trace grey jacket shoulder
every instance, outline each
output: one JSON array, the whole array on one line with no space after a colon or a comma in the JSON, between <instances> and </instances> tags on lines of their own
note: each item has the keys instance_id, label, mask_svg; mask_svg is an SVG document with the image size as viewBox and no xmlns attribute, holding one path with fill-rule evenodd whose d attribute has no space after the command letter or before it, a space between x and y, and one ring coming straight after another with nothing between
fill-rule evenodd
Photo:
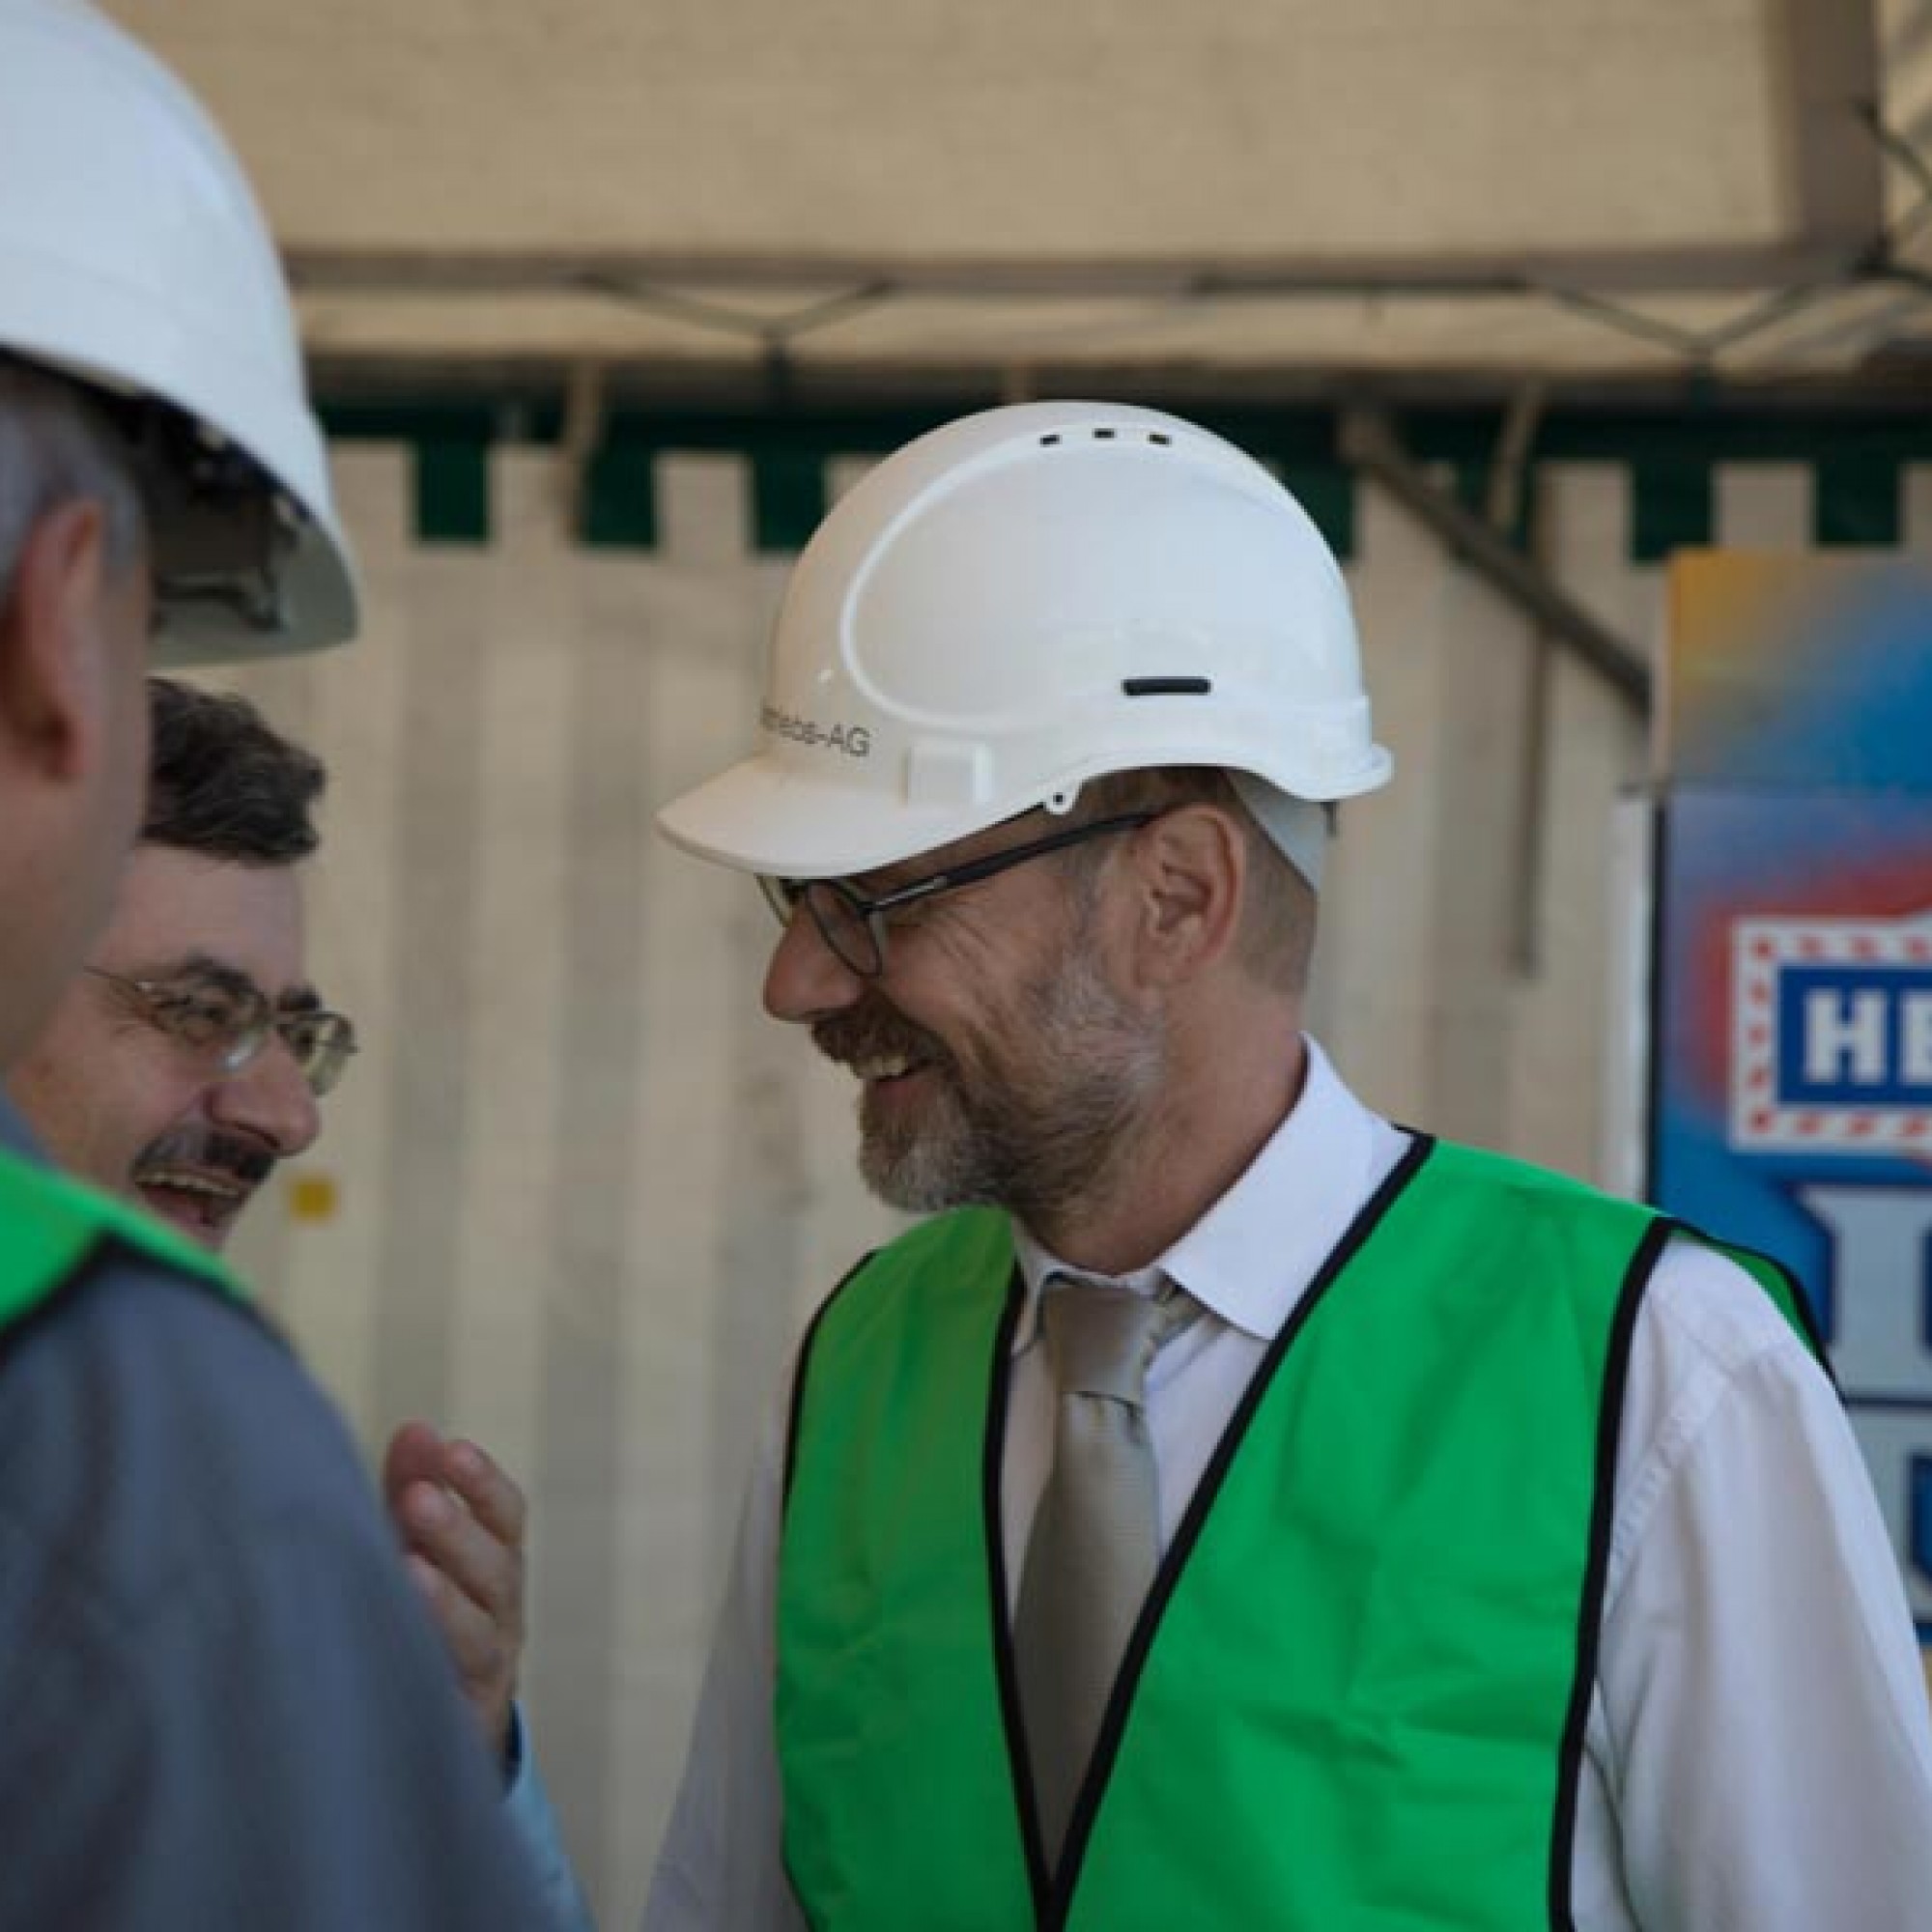
<instances>
[{"instance_id":1,"label":"grey jacket shoulder","mask_svg":"<svg viewBox=\"0 0 1932 1932\"><path fill-rule=\"evenodd\" d=\"M526 1927L543 1922L532 1879L504 1833L492 1775L433 1631L401 1568L376 1501L335 1414L289 1351L255 1317L166 1269L110 1250L54 1303L0 1344L0 1704L9 1721L0 1755L0 1831L9 1853L0 1927L203 1928Z\"/></svg>"}]
</instances>

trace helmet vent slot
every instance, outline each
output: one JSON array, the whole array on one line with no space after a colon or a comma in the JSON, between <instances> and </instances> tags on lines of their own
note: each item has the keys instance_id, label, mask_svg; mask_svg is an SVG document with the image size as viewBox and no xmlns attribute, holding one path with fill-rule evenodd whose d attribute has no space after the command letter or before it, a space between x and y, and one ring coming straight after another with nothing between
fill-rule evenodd
<instances>
[{"instance_id":1,"label":"helmet vent slot","mask_svg":"<svg viewBox=\"0 0 1932 1932\"><path fill-rule=\"evenodd\" d=\"M1212 694L1212 679L1197 675L1130 677L1122 681L1122 690L1124 696L1131 697L1166 696L1205 696Z\"/></svg>"}]
</instances>

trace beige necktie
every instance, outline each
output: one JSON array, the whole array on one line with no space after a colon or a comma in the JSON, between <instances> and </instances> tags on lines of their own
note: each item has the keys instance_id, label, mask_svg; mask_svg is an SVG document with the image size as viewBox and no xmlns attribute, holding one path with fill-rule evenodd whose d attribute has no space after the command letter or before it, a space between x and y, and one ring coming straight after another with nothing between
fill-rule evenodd
<instances>
[{"instance_id":1,"label":"beige necktie","mask_svg":"<svg viewBox=\"0 0 1932 1932\"><path fill-rule=\"evenodd\" d=\"M1155 1472L1143 1406L1147 1370L1158 1349L1197 1309L1178 1290L1157 1297L1053 1275L1042 1293L1040 1320L1059 1392L1054 1460L1028 1543L1014 1633L1018 1685L1042 1835L1049 1861L1056 1861L1129 1634L1152 1583L1158 1561L1158 1505Z\"/></svg>"}]
</instances>

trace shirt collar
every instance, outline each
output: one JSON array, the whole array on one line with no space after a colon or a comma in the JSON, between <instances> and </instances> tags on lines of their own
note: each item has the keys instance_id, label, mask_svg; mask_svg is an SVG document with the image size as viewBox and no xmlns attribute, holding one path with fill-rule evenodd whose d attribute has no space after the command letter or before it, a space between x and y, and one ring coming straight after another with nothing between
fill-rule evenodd
<instances>
[{"instance_id":1,"label":"shirt collar","mask_svg":"<svg viewBox=\"0 0 1932 1932\"><path fill-rule=\"evenodd\" d=\"M1288 1114L1236 1181L1153 1264L1117 1281L1140 1293L1152 1293L1162 1276L1173 1280L1219 1320L1264 1341L1276 1334L1389 1165L1382 1138L1396 1131L1362 1105L1347 1088L1317 1042L1304 1037L1307 1065L1302 1091ZM1014 1353L1030 1345L1037 1331L1038 1295L1043 1280L1054 1271L1071 1272L1023 1227L1014 1225L1014 1241L1027 1297L1014 1331Z\"/></svg>"}]
</instances>

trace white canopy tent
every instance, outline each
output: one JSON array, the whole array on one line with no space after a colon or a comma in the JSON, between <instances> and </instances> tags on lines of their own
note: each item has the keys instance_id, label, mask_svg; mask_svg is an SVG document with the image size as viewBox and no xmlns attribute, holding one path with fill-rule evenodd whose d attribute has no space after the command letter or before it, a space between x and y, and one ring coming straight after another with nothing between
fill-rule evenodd
<instances>
[{"instance_id":1,"label":"white canopy tent","mask_svg":"<svg viewBox=\"0 0 1932 1932\"><path fill-rule=\"evenodd\" d=\"M308 341L327 375L599 365L640 384L745 378L781 356L791 384L849 391L994 379L1009 393L1132 370L1138 386L1282 384L1347 375L1477 382L1836 379L1868 383L1932 349L1932 7L1917 0L1210 0L1185 8L907 0L431 1L264 8L248 0L120 0L115 10L175 60L213 103L257 175L301 290Z\"/></svg>"}]
</instances>

